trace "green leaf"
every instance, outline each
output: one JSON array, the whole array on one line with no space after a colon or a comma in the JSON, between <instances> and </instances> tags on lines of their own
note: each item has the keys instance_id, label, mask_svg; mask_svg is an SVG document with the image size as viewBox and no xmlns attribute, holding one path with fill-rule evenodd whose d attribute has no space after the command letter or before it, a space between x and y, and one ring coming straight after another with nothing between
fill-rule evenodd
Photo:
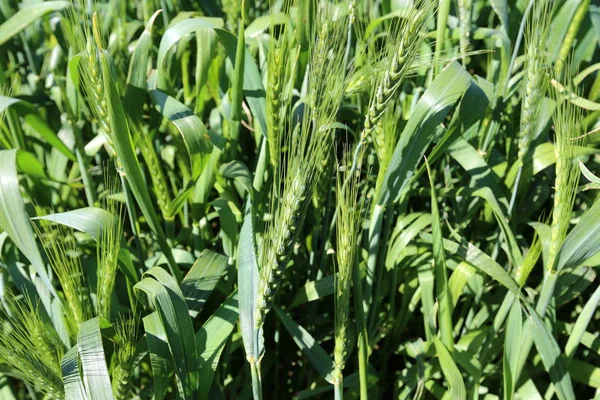
<instances>
[{"instance_id":1,"label":"green leaf","mask_svg":"<svg viewBox=\"0 0 600 400\"><path fill-rule=\"evenodd\" d=\"M238 247L238 281L240 321L243 342L246 353L246 357L250 363L260 360L264 352L264 348L262 328L257 331L255 317L256 304L257 300L260 276L257 261L253 224L252 203L248 200L246 206L244 221L240 233L240 237Z\"/></svg>"},{"instance_id":2,"label":"green leaf","mask_svg":"<svg viewBox=\"0 0 600 400\"><path fill-rule=\"evenodd\" d=\"M595 366L587 362L575 359L572 362L569 369L571 375L575 381L583 383L593 388L600 389L600 367ZM596 399L598 398L596 395Z\"/></svg>"},{"instance_id":3,"label":"green leaf","mask_svg":"<svg viewBox=\"0 0 600 400\"><path fill-rule=\"evenodd\" d=\"M34 220L45 220L55 222L85 233L92 237L93 239L98 240L102 231L111 218L114 218L109 212L103 209L95 207L86 207L61 213L48 214L48 215L31 218Z\"/></svg>"},{"instance_id":4,"label":"green leaf","mask_svg":"<svg viewBox=\"0 0 600 400\"><path fill-rule=\"evenodd\" d=\"M238 301L238 294L237 291L228 297L225 301L213 314L196 334L196 343L200 353L200 387L198 399L202 400L207 399L217 366L222 352L237 322L239 316Z\"/></svg>"},{"instance_id":5,"label":"green leaf","mask_svg":"<svg viewBox=\"0 0 600 400\"><path fill-rule=\"evenodd\" d=\"M437 301L439 305L438 314L438 323L442 342L451 353L454 349L454 345L452 319L452 307L448 285L448 281L445 254L443 247L443 240L441 219L433 177L431 173L427 159L425 159L425 164L427 168L431 190L432 237L432 246L435 269L435 281Z\"/></svg>"},{"instance_id":6,"label":"green leaf","mask_svg":"<svg viewBox=\"0 0 600 400\"><path fill-rule=\"evenodd\" d=\"M600 178L593 174L581 161L582 160L578 160L580 169L582 173L589 182L597 185L600 184Z\"/></svg>"},{"instance_id":7,"label":"green leaf","mask_svg":"<svg viewBox=\"0 0 600 400\"><path fill-rule=\"evenodd\" d=\"M213 146L208 131L200 119L187 107L172 97L159 90L152 90L150 93L157 110L165 117L174 124L177 129L181 134L189 154L208 153L212 152Z\"/></svg>"},{"instance_id":8,"label":"green leaf","mask_svg":"<svg viewBox=\"0 0 600 400\"><path fill-rule=\"evenodd\" d=\"M223 26L223 20L219 18L196 17L198 18L190 18L182 20L166 30L161 39L157 59L157 77L158 87L161 89L166 89L165 84L168 75L166 59L168 52L183 38L189 34L201 30L208 29L212 30Z\"/></svg>"},{"instance_id":9,"label":"green leaf","mask_svg":"<svg viewBox=\"0 0 600 400\"><path fill-rule=\"evenodd\" d=\"M65 393L65 397L70 400L86 400L87 398L85 393L85 389L81 380L81 374L79 366L78 351L77 346L73 346L69 351L65 353L61 361L61 367Z\"/></svg>"},{"instance_id":10,"label":"green leaf","mask_svg":"<svg viewBox=\"0 0 600 400\"><path fill-rule=\"evenodd\" d=\"M494 10L494 11L498 16L501 22L503 30L507 35L509 32L509 18L507 0L490 0L490 4Z\"/></svg>"},{"instance_id":11,"label":"green leaf","mask_svg":"<svg viewBox=\"0 0 600 400\"><path fill-rule=\"evenodd\" d=\"M97 317L80 324L77 342L78 355L81 361L82 376L88 397L93 400L109 400L114 399L112 391L110 378L102 341L101 328L106 328L111 325Z\"/></svg>"},{"instance_id":12,"label":"green leaf","mask_svg":"<svg viewBox=\"0 0 600 400\"><path fill-rule=\"evenodd\" d=\"M558 271L565 269L577 267L600 251L600 201L596 201L589 210L583 213L574 229L568 234L556 258L554 269Z\"/></svg>"},{"instance_id":13,"label":"green leaf","mask_svg":"<svg viewBox=\"0 0 600 400\"><path fill-rule=\"evenodd\" d=\"M28 217L20 190L16 167L17 150L0 150L0 187L0 227L4 230L19 249L31 263L47 289L52 295L56 296L56 292L50 280L45 266L35 240L32 227Z\"/></svg>"},{"instance_id":14,"label":"green leaf","mask_svg":"<svg viewBox=\"0 0 600 400\"><path fill-rule=\"evenodd\" d=\"M466 399L466 388L461 374L449 351L437 337L433 337L433 341L443 374L447 381L451 391L451 399L463 400Z\"/></svg>"},{"instance_id":15,"label":"green leaf","mask_svg":"<svg viewBox=\"0 0 600 400\"><path fill-rule=\"evenodd\" d=\"M231 161L231 162L221 165L219 169L220 173L225 177L236 180L249 194L253 195L254 193L253 185L252 180L252 175L247 166L243 162L236 160Z\"/></svg>"},{"instance_id":16,"label":"green leaf","mask_svg":"<svg viewBox=\"0 0 600 400\"><path fill-rule=\"evenodd\" d=\"M378 193L376 201L377 205L384 205L399 198L410 181L416 167L432 139L436 129L456 103L469 87L471 80L470 74L456 62L452 62L442 71L425 92L413 111L397 145L385 175L382 190Z\"/></svg>"},{"instance_id":17,"label":"green leaf","mask_svg":"<svg viewBox=\"0 0 600 400\"><path fill-rule=\"evenodd\" d=\"M286 329L298 346L309 360L313 366L326 381L332 384L334 383L333 373L334 371L334 363L330 356L325 351L305 329L288 316L285 312L275 305L274 308L280 320Z\"/></svg>"},{"instance_id":18,"label":"green leaf","mask_svg":"<svg viewBox=\"0 0 600 400\"><path fill-rule=\"evenodd\" d=\"M533 333L533 340L546 370L549 374L558 396L560 400L568 400L575 399L571 379L556 341L534 308L527 304L527 308L529 313L529 320Z\"/></svg>"},{"instance_id":19,"label":"green leaf","mask_svg":"<svg viewBox=\"0 0 600 400\"><path fill-rule=\"evenodd\" d=\"M195 262L181 283L180 287L183 295L186 300L187 305L191 317L195 318L200 312L207 299L216 285L224 274L228 266L227 257L209 250L205 250Z\"/></svg>"},{"instance_id":20,"label":"green leaf","mask_svg":"<svg viewBox=\"0 0 600 400\"><path fill-rule=\"evenodd\" d=\"M169 349L167 335L158 312L153 312L143 318L143 322L153 376L154 399L159 400L163 399L168 389L170 381L174 371L174 362L173 357Z\"/></svg>"},{"instance_id":21,"label":"green leaf","mask_svg":"<svg viewBox=\"0 0 600 400\"><path fill-rule=\"evenodd\" d=\"M334 287L335 275L330 275L315 281L309 281L301 288L297 292L288 309L291 309L300 305L334 294Z\"/></svg>"},{"instance_id":22,"label":"green leaf","mask_svg":"<svg viewBox=\"0 0 600 400\"><path fill-rule=\"evenodd\" d=\"M41 118L37 111L35 106L23 100L4 96L0 96L0 114L2 113L10 107L14 108L27 124L52 146L72 161L76 161L76 158L72 151L67 147L45 120Z\"/></svg>"},{"instance_id":23,"label":"green leaf","mask_svg":"<svg viewBox=\"0 0 600 400\"><path fill-rule=\"evenodd\" d=\"M579 314L565 346L564 354L568 361L572 360L584 334L593 317L594 313L597 311L598 305L600 302L600 287L599 285L592 295L587 301L583 309Z\"/></svg>"},{"instance_id":24,"label":"green leaf","mask_svg":"<svg viewBox=\"0 0 600 400\"><path fill-rule=\"evenodd\" d=\"M266 30L276 25L284 25L289 23L290 19L287 14L283 13L271 13L270 15L264 16L259 17L254 19L245 29L245 34L246 38L255 38L257 37Z\"/></svg>"},{"instance_id":25,"label":"green leaf","mask_svg":"<svg viewBox=\"0 0 600 400\"><path fill-rule=\"evenodd\" d=\"M244 74L243 83L244 97L249 106L253 116L258 123L258 127L263 135L267 135L266 108L266 93L264 89L260 72L256 63L247 49L246 50L244 60ZM232 33L222 29L215 29L226 51L228 57L233 65L235 65L236 53L238 38Z\"/></svg>"},{"instance_id":26,"label":"green leaf","mask_svg":"<svg viewBox=\"0 0 600 400\"><path fill-rule=\"evenodd\" d=\"M34 178L49 179L49 177L46 173L43 166L33 154L29 152L21 150L18 150L17 155L17 167L20 173L22 173Z\"/></svg>"},{"instance_id":27,"label":"green leaf","mask_svg":"<svg viewBox=\"0 0 600 400\"><path fill-rule=\"evenodd\" d=\"M194 330L185 299L175 279L160 267L154 267L145 273L143 279L134 286L134 290L139 299L146 302L157 311L166 334L169 347L175 363L176 374L178 379L178 388L181 396L186 399L194 398L198 385L198 355L195 341L188 339L194 335Z\"/></svg>"},{"instance_id":28,"label":"green leaf","mask_svg":"<svg viewBox=\"0 0 600 400\"><path fill-rule=\"evenodd\" d=\"M39 3L38 2L31 4L25 6L12 16L0 26L0 46L7 42L26 28L38 19L52 12L61 10L72 5L70 1L47 1Z\"/></svg>"},{"instance_id":29,"label":"green leaf","mask_svg":"<svg viewBox=\"0 0 600 400\"><path fill-rule=\"evenodd\" d=\"M467 262L477 269L492 277L496 281L504 286L513 293L517 295L520 293L519 287L512 277L507 273L505 269L475 246L470 243L460 244L450 240L444 239L443 244L444 248L449 255L453 255ZM420 234L421 238L428 242L432 242L432 236L429 234Z\"/></svg>"},{"instance_id":30,"label":"green leaf","mask_svg":"<svg viewBox=\"0 0 600 400\"><path fill-rule=\"evenodd\" d=\"M511 296L513 300L506 327L504 344L503 369L504 399L509 400L513 399L517 381L518 365L521 347L522 323L523 325L521 305L511 293L507 296Z\"/></svg>"},{"instance_id":31,"label":"green leaf","mask_svg":"<svg viewBox=\"0 0 600 400\"><path fill-rule=\"evenodd\" d=\"M124 103L129 117L134 121L139 121L142 115L144 102L141 100L145 98L147 92L146 87L148 64L150 53L152 49L152 31L155 20L163 10L157 10L148 21L144 30L138 40L130 61Z\"/></svg>"}]
</instances>

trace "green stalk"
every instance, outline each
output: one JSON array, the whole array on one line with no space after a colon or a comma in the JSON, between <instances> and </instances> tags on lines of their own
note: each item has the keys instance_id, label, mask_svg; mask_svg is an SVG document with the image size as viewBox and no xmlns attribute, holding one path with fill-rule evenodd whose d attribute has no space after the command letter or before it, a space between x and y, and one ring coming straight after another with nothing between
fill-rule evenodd
<instances>
[{"instance_id":1,"label":"green stalk","mask_svg":"<svg viewBox=\"0 0 600 400\"><path fill-rule=\"evenodd\" d=\"M252 381L252 391L254 400L262 400L262 392L260 372L260 367L259 362L253 361L250 362Z\"/></svg>"},{"instance_id":2,"label":"green stalk","mask_svg":"<svg viewBox=\"0 0 600 400\"><path fill-rule=\"evenodd\" d=\"M79 167L88 206L92 207L97 200L97 196L96 191L87 169L87 157L83 146L81 133L80 129L76 125L76 123L71 124L74 131L75 137L75 153Z\"/></svg>"},{"instance_id":3,"label":"green stalk","mask_svg":"<svg viewBox=\"0 0 600 400\"><path fill-rule=\"evenodd\" d=\"M549 271L544 279L544 280L538 301L536 307L536 312L539 314L540 318L543 318L548 308L553 297L554 291L556 284L558 273L553 271ZM517 379L521 374L533 344L533 337L536 333L531 331L531 324L525 324L524 328L523 337L521 344L521 349L518 366L516 374Z\"/></svg>"},{"instance_id":4,"label":"green stalk","mask_svg":"<svg viewBox=\"0 0 600 400\"><path fill-rule=\"evenodd\" d=\"M534 0L530 0L528 5L523 15L522 19L513 51L506 77L504 83L504 87L501 93L506 95L508 88L509 83L519 50L521 42L523 38L524 32L526 25L527 18L532 9L534 4Z\"/></svg>"},{"instance_id":5,"label":"green stalk","mask_svg":"<svg viewBox=\"0 0 600 400\"><path fill-rule=\"evenodd\" d=\"M241 124L243 93L244 73L245 51L245 45L243 15L239 23L238 38L236 53L235 68L234 77L232 83L231 96L230 134L232 142L232 157L236 152L237 141L238 143Z\"/></svg>"},{"instance_id":6,"label":"green stalk","mask_svg":"<svg viewBox=\"0 0 600 400\"><path fill-rule=\"evenodd\" d=\"M444 43L447 27L447 23L450 10L450 0L439 0L438 10L437 15L437 29L435 49L433 67L433 74L432 79L439 74L440 67L440 62L441 54L443 50Z\"/></svg>"},{"instance_id":7,"label":"green stalk","mask_svg":"<svg viewBox=\"0 0 600 400\"><path fill-rule=\"evenodd\" d=\"M121 183L125 197L125 203L129 220L133 235L136 245L136 250L139 260L141 270L144 270L145 268L143 261L145 259L141 241L139 238L139 231L137 223L137 215L134 204L134 200L124 175L120 174Z\"/></svg>"},{"instance_id":8,"label":"green stalk","mask_svg":"<svg viewBox=\"0 0 600 400\"><path fill-rule=\"evenodd\" d=\"M519 166L516 178L513 187L507 214L507 217L510 217L512 214L516 200L517 193L522 173L523 166L519 164Z\"/></svg>"},{"instance_id":9,"label":"green stalk","mask_svg":"<svg viewBox=\"0 0 600 400\"><path fill-rule=\"evenodd\" d=\"M334 400L343 400L343 377L340 377L338 382L334 385Z\"/></svg>"},{"instance_id":10,"label":"green stalk","mask_svg":"<svg viewBox=\"0 0 600 400\"><path fill-rule=\"evenodd\" d=\"M385 268L385 254L386 248L385 246L381 246L378 251L377 265L376 269L377 277L372 298L373 302L370 306L368 317L368 322L369 332L373 332L379 311L383 295L381 295L381 288L384 282L383 275ZM394 208L389 206L386 210L384 220L384 225L382 231L383 233L380 242L383 243L388 243L389 237L391 233L391 226L393 222Z\"/></svg>"},{"instance_id":11,"label":"green stalk","mask_svg":"<svg viewBox=\"0 0 600 400\"><path fill-rule=\"evenodd\" d=\"M268 167L269 163L269 159L267 156L267 152L268 146L267 141L263 138L261 142L259 157L256 168L254 176L253 185L254 189L259 193L261 192L264 182L264 174Z\"/></svg>"},{"instance_id":12,"label":"green stalk","mask_svg":"<svg viewBox=\"0 0 600 400\"><path fill-rule=\"evenodd\" d=\"M373 294L374 277L376 272L377 262L379 251L379 245L382 232L385 206L377 204L375 204L371 214L371 220L368 237L368 250L367 269L365 297L363 304L364 313L368 313L368 308L372 301L374 293Z\"/></svg>"},{"instance_id":13,"label":"green stalk","mask_svg":"<svg viewBox=\"0 0 600 400\"><path fill-rule=\"evenodd\" d=\"M367 375L368 355L369 343L363 304L362 286L360 276L359 266L355 265L353 272L353 289L358 337L359 378L360 386L360 400L368 400L368 386Z\"/></svg>"},{"instance_id":14,"label":"green stalk","mask_svg":"<svg viewBox=\"0 0 600 400\"><path fill-rule=\"evenodd\" d=\"M559 80L562 80L564 71L566 66L566 62L568 57L571 52L571 48L583 21L588 11L591 1L592 0L583 0L577 9L569 26L568 30L559 50L558 57L556 61L556 74Z\"/></svg>"},{"instance_id":15,"label":"green stalk","mask_svg":"<svg viewBox=\"0 0 600 400\"><path fill-rule=\"evenodd\" d=\"M23 150L27 150L26 142L23 130L15 110L9 108L6 112L7 116L7 120L9 129L12 135L13 142L13 146L17 149Z\"/></svg>"}]
</instances>

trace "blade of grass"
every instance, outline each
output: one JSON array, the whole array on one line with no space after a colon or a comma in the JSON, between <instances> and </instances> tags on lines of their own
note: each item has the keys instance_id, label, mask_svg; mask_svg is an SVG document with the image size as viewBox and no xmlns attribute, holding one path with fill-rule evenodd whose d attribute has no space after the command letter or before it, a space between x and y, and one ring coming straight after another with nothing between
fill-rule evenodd
<instances>
[{"instance_id":1,"label":"blade of grass","mask_svg":"<svg viewBox=\"0 0 600 400\"><path fill-rule=\"evenodd\" d=\"M103 347L101 329L107 328L111 325L106 321L96 318L84 322L80 325L77 343L78 354L81 362L82 375L88 397L93 400L110 400L114 399L111 385L110 377Z\"/></svg>"},{"instance_id":2,"label":"blade of grass","mask_svg":"<svg viewBox=\"0 0 600 400\"><path fill-rule=\"evenodd\" d=\"M56 296L56 292L49 278L46 267L43 261L35 241L33 232L20 191L16 167L16 162L17 150L0 150L0 184L0 227L4 230L19 249L32 264L36 272L40 277L44 285L53 296Z\"/></svg>"},{"instance_id":3,"label":"blade of grass","mask_svg":"<svg viewBox=\"0 0 600 400\"><path fill-rule=\"evenodd\" d=\"M219 361L222 352L234 329L239 316L238 301L238 292L234 292L227 298L205 323L202 327L196 334L196 340L197 346L200 352L200 375L199 379L200 385L198 399L203 400L208 398L210 389Z\"/></svg>"},{"instance_id":4,"label":"blade of grass","mask_svg":"<svg viewBox=\"0 0 600 400\"><path fill-rule=\"evenodd\" d=\"M29 4L23 7L0 26L0 46L1 46L17 35L38 19L52 12L61 10L72 5L70 1L44 1L46 2Z\"/></svg>"},{"instance_id":5,"label":"blade of grass","mask_svg":"<svg viewBox=\"0 0 600 400\"><path fill-rule=\"evenodd\" d=\"M335 367L333 360L331 358L313 337L303 327L298 324L283 311L278 306L273 306L279 318L300 349L306 356L313 366L326 381L332 384L334 383L334 379L333 374Z\"/></svg>"}]
</instances>

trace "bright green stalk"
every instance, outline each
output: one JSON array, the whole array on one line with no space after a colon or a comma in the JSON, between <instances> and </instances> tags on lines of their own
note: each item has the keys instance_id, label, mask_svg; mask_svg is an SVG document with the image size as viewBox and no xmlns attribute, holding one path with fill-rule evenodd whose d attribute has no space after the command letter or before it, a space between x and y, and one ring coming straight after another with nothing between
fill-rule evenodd
<instances>
[{"instance_id":1,"label":"bright green stalk","mask_svg":"<svg viewBox=\"0 0 600 400\"><path fill-rule=\"evenodd\" d=\"M431 203L433 246L433 253L435 268L435 281L436 297L439 305L438 316L438 323L441 336L441 340L451 354L454 352L454 344L452 320L452 307L448 285L448 280L446 266L445 255L442 242L443 238L440 217L440 212L436 195L435 185L428 162L425 159L425 164L427 168L428 172L431 189Z\"/></svg>"},{"instance_id":2,"label":"bright green stalk","mask_svg":"<svg viewBox=\"0 0 600 400\"><path fill-rule=\"evenodd\" d=\"M472 0L458 0L459 21L460 29L460 53L462 60L463 66L466 66L467 51L470 45L471 25L471 18Z\"/></svg>"},{"instance_id":3,"label":"bright green stalk","mask_svg":"<svg viewBox=\"0 0 600 400\"><path fill-rule=\"evenodd\" d=\"M244 75L245 49L244 22L243 23L243 16L239 23L239 24L234 75L231 91L231 106L230 129L230 133L233 144L233 146L237 146L237 144L240 132L242 113L243 89ZM242 1L242 11L244 6Z\"/></svg>"},{"instance_id":4,"label":"bright green stalk","mask_svg":"<svg viewBox=\"0 0 600 400\"><path fill-rule=\"evenodd\" d=\"M502 93L506 94L508 89L509 84L513 71L514 66L518 55L521 43L524 33L528 16L532 9L535 2L535 0L530 0L522 18L517 37L514 43L513 51L507 72L507 76L505 78Z\"/></svg>"},{"instance_id":5,"label":"bright green stalk","mask_svg":"<svg viewBox=\"0 0 600 400\"><path fill-rule=\"evenodd\" d=\"M356 316L358 348L359 374L360 392L360 400L368 400L368 377L367 372L369 352L370 348L365 315L363 307L362 282L360 275L359 265L355 265L353 269L353 283L354 305Z\"/></svg>"},{"instance_id":6,"label":"bright green stalk","mask_svg":"<svg viewBox=\"0 0 600 400\"><path fill-rule=\"evenodd\" d=\"M567 60L573 44L585 17L588 12L591 0L583 0L579 5L571 21L565 37L561 45L559 50L555 68L557 78L562 81L565 68L567 65Z\"/></svg>"},{"instance_id":7,"label":"bright green stalk","mask_svg":"<svg viewBox=\"0 0 600 400\"><path fill-rule=\"evenodd\" d=\"M252 391L254 400L262 400L262 386L260 374L260 363L255 361L250 362L252 382Z\"/></svg>"},{"instance_id":8,"label":"bright green stalk","mask_svg":"<svg viewBox=\"0 0 600 400\"><path fill-rule=\"evenodd\" d=\"M434 58L433 67L433 78L437 76L440 68L440 64L441 54L443 50L445 39L447 27L447 22L450 10L450 0L439 0L437 15L436 38Z\"/></svg>"}]
</instances>

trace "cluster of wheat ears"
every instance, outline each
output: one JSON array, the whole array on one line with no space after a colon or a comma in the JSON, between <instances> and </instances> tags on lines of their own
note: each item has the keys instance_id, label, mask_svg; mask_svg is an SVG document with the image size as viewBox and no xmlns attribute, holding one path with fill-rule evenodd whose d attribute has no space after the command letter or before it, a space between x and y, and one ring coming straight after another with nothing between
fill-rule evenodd
<instances>
[{"instance_id":1,"label":"cluster of wheat ears","mask_svg":"<svg viewBox=\"0 0 600 400\"><path fill-rule=\"evenodd\" d=\"M313 398L559 399L600 398L600 288L596 274L600 259L599 150L600 135L600 6L592 0L134 0L0 1L0 290L0 399L264 399Z\"/></svg>"}]
</instances>

